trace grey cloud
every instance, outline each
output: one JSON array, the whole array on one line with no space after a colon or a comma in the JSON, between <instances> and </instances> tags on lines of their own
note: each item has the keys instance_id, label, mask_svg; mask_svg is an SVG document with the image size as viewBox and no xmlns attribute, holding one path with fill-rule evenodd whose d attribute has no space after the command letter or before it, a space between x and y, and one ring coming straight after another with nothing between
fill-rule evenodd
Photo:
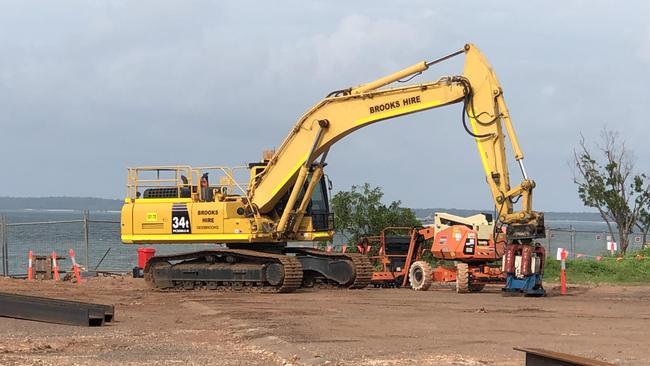
<instances>
[{"instance_id":1,"label":"grey cloud","mask_svg":"<svg viewBox=\"0 0 650 366\"><path fill-rule=\"evenodd\" d=\"M19 1L0 3L0 116L3 195L87 195L118 198L124 192L125 167L148 164L238 165L259 159L261 151L278 145L301 114L331 90L360 84L420 61L444 55L470 41L482 48L500 77L531 176L537 180L536 203L543 210L581 210L567 163L580 132L594 139L605 122L620 131L638 158L637 168L646 170L650 152L646 142L649 75L647 69L650 52L649 5L640 1L613 6L606 2L569 1L555 4L513 1L499 3L397 2L362 1L339 4L323 1L252 2L246 1L143 1L89 2L41 2ZM331 150L328 171L338 190L366 181L383 186L388 199L402 199L408 206L489 207L491 203L474 144L460 126L460 105L379 123L349 136ZM434 68L415 80L424 81L463 70L459 60ZM513 182L520 178L517 168L512 168Z\"/></svg>"}]
</instances>

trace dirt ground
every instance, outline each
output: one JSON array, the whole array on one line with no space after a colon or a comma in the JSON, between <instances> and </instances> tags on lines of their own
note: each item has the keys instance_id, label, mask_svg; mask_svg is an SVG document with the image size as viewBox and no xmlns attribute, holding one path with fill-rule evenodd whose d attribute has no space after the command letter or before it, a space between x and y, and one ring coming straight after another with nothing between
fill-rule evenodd
<instances>
[{"instance_id":1,"label":"dirt ground","mask_svg":"<svg viewBox=\"0 0 650 366\"><path fill-rule=\"evenodd\" d=\"M512 347L534 347L575 354L607 361L620 365L650 365L650 286L609 286L570 288L571 296L557 297L557 289L548 284L550 296L543 298L503 297L498 287L486 289L483 293L460 295L445 287L420 293L407 289L324 290L311 289L289 294L265 294L204 291L164 293L148 289L143 280L126 277L92 278L81 284L25 281L13 279L0 279L0 291L115 304L116 321L101 327L86 328L4 318L0 318L0 365L7 365L285 365L289 364L302 365L523 365L523 355Z\"/></svg>"}]
</instances>

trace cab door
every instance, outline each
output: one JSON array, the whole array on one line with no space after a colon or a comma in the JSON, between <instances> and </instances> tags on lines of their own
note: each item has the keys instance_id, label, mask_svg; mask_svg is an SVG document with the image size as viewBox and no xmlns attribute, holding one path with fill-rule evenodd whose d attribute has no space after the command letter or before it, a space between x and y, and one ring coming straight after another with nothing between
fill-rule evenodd
<instances>
[{"instance_id":1,"label":"cab door","mask_svg":"<svg viewBox=\"0 0 650 366\"><path fill-rule=\"evenodd\" d=\"M329 203L327 195L327 190L325 176L322 176L319 183L316 186L313 191L310 203L308 207L308 213L311 217L312 221L312 227L314 231L325 231L333 229L332 216L329 209Z\"/></svg>"}]
</instances>

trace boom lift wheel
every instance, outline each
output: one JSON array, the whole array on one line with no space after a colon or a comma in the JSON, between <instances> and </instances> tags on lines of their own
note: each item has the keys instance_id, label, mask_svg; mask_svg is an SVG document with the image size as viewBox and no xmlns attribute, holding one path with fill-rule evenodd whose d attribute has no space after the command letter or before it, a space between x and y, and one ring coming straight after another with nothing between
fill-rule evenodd
<instances>
[{"instance_id":1,"label":"boom lift wheel","mask_svg":"<svg viewBox=\"0 0 650 366\"><path fill-rule=\"evenodd\" d=\"M485 284L480 283L478 284L470 284L469 287L469 291L472 292L479 292L483 290L485 286Z\"/></svg>"},{"instance_id":2,"label":"boom lift wheel","mask_svg":"<svg viewBox=\"0 0 650 366\"><path fill-rule=\"evenodd\" d=\"M456 266L457 273L456 274L456 289L457 293L465 293L469 292L469 272L467 263L458 263Z\"/></svg>"},{"instance_id":3,"label":"boom lift wheel","mask_svg":"<svg viewBox=\"0 0 650 366\"><path fill-rule=\"evenodd\" d=\"M478 292L482 291L486 284L480 283L476 283L474 284L470 283L469 268L467 263L458 263L456 266L457 271L456 275L456 291L459 293Z\"/></svg>"},{"instance_id":4,"label":"boom lift wheel","mask_svg":"<svg viewBox=\"0 0 650 366\"><path fill-rule=\"evenodd\" d=\"M409 270L409 282L412 288L416 291L424 291L428 290L432 283L432 271L431 267L428 262L422 261L417 261L412 264Z\"/></svg>"}]
</instances>

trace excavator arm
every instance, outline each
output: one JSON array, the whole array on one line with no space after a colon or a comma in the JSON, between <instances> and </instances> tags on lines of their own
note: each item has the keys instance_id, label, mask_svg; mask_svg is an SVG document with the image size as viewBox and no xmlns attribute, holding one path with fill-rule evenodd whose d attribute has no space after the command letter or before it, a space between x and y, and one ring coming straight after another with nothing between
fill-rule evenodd
<instances>
[{"instance_id":1,"label":"excavator arm","mask_svg":"<svg viewBox=\"0 0 650 366\"><path fill-rule=\"evenodd\" d=\"M270 213L282 199L282 213L275 230L278 237L291 237L305 213L311 193L322 175L328 152L332 145L349 134L363 127L380 121L457 103L463 103L463 125L470 136L475 140L486 178L500 221L507 225L508 235L511 239L527 239L543 236L543 214L532 210L532 193L535 183L528 176L523 163L523 155L508 112L498 80L490 65L476 46L468 44L463 49L433 61L419 63L393 74L364 85L334 92L318 103L301 117L265 167L255 178L248 194L254 209L259 213ZM392 88L384 88L390 83L422 73L432 65L461 54L465 55L463 75L443 77L435 81ZM516 186L511 188L505 142L506 134L524 179ZM513 203L521 200L521 208L515 211Z\"/></svg>"}]
</instances>

